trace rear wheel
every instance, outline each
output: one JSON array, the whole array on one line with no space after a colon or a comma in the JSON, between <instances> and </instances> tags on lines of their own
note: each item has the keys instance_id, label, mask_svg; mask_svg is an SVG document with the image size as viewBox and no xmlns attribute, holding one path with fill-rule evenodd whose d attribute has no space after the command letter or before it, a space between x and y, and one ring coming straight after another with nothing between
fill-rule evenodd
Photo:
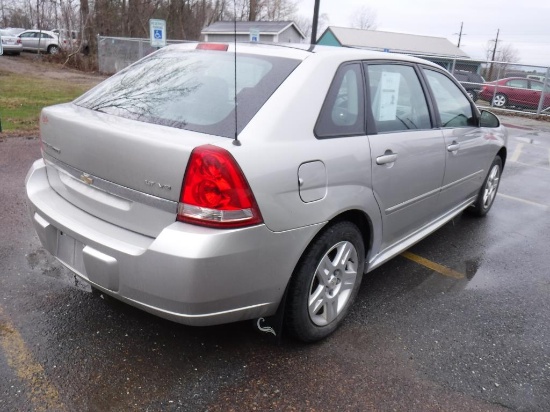
<instances>
[{"instance_id":1,"label":"rear wheel","mask_svg":"<svg viewBox=\"0 0 550 412\"><path fill-rule=\"evenodd\" d=\"M58 53L59 51L59 47L55 45L50 45L47 50L48 53L54 55Z\"/></svg>"},{"instance_id":2,"label":"rear wheel","mask_svg":"<svg viewBox=\"0 0 550 412\"><path fill-rule=\"evenodd\" d=\"M508 99L506 95L501 93L499 93L495 95L492 101L492 106L499 108L503 108L507 106L508 102Z\"/></svg>"},{"instance_id":3,"label":"rear wheel","mask_svg":"<svg viewBox=\"0 0 550 412\"><path fill-rule=\"evenodd\" d=\"M290 284L285 317L285 326L288 332L297 339L307 342L313 342L324 338L333 332L339 326L346 315L360 287L364 266L364 245L361 233L355 224L348 222L339 222L329 227L313 241L299 263L296 269Z\"/></svg>"},{"instance_id":4,"label":"rear wheel","mask_svg":"<svg viewBox=\"0 0 550 412\"><path fill-rule=\"evenodd\" d=\"M492 206L498 190L502 169L502 161L500 157L496 156L491 166L483 184L478 194L477 199L472 208L467 210L478 216L485 216L489 211Z\"/></svg>"}]
</instances>

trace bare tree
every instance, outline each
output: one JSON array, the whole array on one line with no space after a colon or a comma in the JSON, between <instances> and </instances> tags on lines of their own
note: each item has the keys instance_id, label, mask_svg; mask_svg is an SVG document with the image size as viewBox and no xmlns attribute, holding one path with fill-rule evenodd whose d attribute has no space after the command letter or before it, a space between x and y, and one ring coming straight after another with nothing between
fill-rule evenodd
<instances>
[{"instance_id":1,"label":"bare tree","mask_svg":"<svg viewBox=\"0 0 550 412\"><path fill-rule=\"evenodd\" d=\"M351 27L360 29L365 30L376 30L377 26L377 14L375 10L367 6L358 7L350 17L350 21Z\"/></svg>"},{"instance_id":2,"label":"bare tree","mask_svg":"<svg viewBox=\"0 0 550 412\"><path fill-rule=\"evenodd\" d=\"M490 41L487 45L486 52L487 60L491 59L494 51L495 59L488 67L485 74L486 80L490 81L494 80L498 77L502 78L506 76L506 72L512 63L519 63L520 59L519 51L510 43L502 43L498 45L496 50L494 50L494 42Z\"/></svg>"}]
</instances>

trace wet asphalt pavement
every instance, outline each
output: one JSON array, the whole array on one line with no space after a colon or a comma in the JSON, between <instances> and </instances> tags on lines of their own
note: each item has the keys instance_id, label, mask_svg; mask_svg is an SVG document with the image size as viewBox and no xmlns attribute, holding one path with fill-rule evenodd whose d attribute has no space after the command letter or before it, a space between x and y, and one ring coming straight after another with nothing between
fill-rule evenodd
<instances>
[{"instance_id":1,"label":"wet asphalt pavement","mask_svg":"<svg viewBox=\"0 0 550 412\"><path fill-rule=\"evenodd\" d=\"M502 410L549 411L550 403L550 124L506 117L505 122L521 128L510 128L509 154L499 192L491 213L484 220L461 215L410 250L414 255L453 270L450 276L400 255L365 277L355 305L343 326L327 340L310 346L284 339L280 345L253 329L250 322L205 328L188 327L166 321L100 295L94 294L41 248L26 211L23 186L24 177L32 162L40 156L38 139L12 138L0 141L0 411L183 411L318 410L497 411Z\"/></svg>"}]
</instances>

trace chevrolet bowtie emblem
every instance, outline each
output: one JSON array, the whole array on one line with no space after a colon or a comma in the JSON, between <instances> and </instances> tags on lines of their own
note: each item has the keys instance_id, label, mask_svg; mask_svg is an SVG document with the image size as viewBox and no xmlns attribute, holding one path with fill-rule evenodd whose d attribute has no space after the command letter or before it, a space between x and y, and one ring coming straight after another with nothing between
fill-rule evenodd
<instances>
[{"instance_id":1,"label":"chevrolet bowtie emblem","mask_svg":"<svg viewBox=\"0 0 550 412\"><path fill-rule=\"evenodd\" d=\"M84 183L88 185L91 185L93 182L93 178L89 175L85 173L80 176L80 180Z\"/></svg>"}]
</instances>

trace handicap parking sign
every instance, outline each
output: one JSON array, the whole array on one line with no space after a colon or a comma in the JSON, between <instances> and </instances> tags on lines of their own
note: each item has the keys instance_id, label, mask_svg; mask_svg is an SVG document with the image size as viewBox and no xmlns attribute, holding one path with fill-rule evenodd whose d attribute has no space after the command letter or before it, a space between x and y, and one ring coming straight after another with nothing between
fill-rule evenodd
<instances>
[{"instance_id":1,"label":"handicap parking sign","mask_svg":"<svg viewBox=\"0 0 550 412\"><path fill-rule=\"evenodd\" d=\"M152 47L162 47L166 46L166 21L158 19L149 19L150 33L150 43Z\"/></svg>"}]
</instances>

